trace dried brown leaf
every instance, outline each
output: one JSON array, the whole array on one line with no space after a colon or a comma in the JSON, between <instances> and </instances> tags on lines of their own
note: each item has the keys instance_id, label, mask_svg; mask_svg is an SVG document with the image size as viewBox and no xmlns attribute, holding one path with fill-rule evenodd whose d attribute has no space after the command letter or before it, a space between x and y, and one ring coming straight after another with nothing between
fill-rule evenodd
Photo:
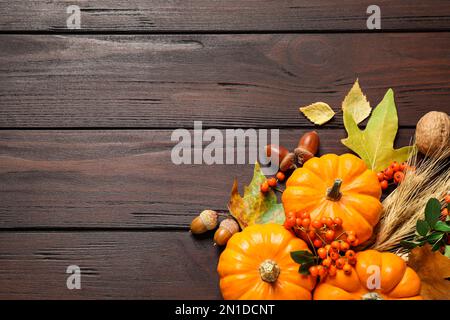
<instances>
[{"instance_id":1,"label":"dried brown leaf","mask_svg":"<svg viewBox=\"0 0 450 320\"><path fill-rule=\"evenodd\" d=\"M430 246L427 244L426 246L414 248L409 255L408 264L412 269L414 269L421 279L422 285L421 294L425 299L438 300L450 300L450 280L446 280L450 277L450 259L446 257L438 251L434 252L432 251Z\"/></svg>"}]
</instances>

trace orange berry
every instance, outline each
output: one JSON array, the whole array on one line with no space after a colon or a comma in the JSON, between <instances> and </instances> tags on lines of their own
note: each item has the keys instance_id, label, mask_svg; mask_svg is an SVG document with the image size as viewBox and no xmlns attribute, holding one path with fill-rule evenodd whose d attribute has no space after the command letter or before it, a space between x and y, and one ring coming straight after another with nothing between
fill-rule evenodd
<instances>
[{"instance_id":1,"label":"orange berry","mask_svg":"<svg viewBox=\"0 0 450 320\"><path fill-rule=\"evenodd\" d=\"M306 212L302 212L300 215L300 216L302 219L306 219L306 218L310 219L310 214Z\"/></svg>"},{"instance_id":2,"label":"orange berry","mask_svg":"<svg viewBox=\"0 0 450 320\"><path fill-rule=\"evenodd\" d=\"M348 235L346 241L348 244L352 245L353 243L356 239L357 238L353 235Z\"/></svg>"},{"instance_id":3,"label":"orange berry","mask_svg":"<svg viewBox=\"0 0 450 320\"><path fill-rule=\"evenodd\" d=\"M349 250L345 253L345 257L348 259L353 259L357 256L356 255L355 251L351 250Z\"/></svg>"},{"instance_id":4,"label":"orange berry","mask_svg":"<svg viewBox=\"0 0 450 320\"><path fill-rule=\"evenodd\" d=\"M284 181L285 179L285 175L284 173L280 171L280 173L279 171L276 175L276 178L280 181Z\"/></svg>"},{"instance_id":5,"label":"orange berry","mask_svg":"<svg viewBox=\"0 0 450 320\"><path fill-rule=\"evenodd\" d=\"M328 269L328 274L331 276L335 276L337 271L336 267L334 265L330 265Z\"/></svg>"},{"instance_id":6,"label":"orange berry","mask_svg":"<svg viewBox=\"0 0 450 320\"><path fill-rule=\"evenodd\" d=\"M296 223L295 224L300 227L302 224L302 219L300 218L296 218L295 222L296 220Z\"/></svg>"},{"instance_id":7,"label":"orange berry","mask_svg":"<svg viewBox=\"0 0 450 320\"><path fill-rule=\"evenodd\" d=\"M334 251L330 251L329 254L330 258L333 260L338 260L340 257L339 253L333 250Z\"/></svg>"},{"instance_id":8,"label":"orange berry","mask_svg":"<svg viewBox=\"0 0 450 320\"><path fill-rule=\"evenodd\" d=\"M337 217L336 216L333 220L334 224L338 225L336 226L341 226L343 222L341 218Z\"/></svg>"},{"instance_id":9,"label":"orange berry","mask_svg":"<svg viewBox=\"0 0 450 320\"><path fill-rule=\"evenodd\" d=\"M358 239L357 239L350 245L354 247L355 247L359 245L360 244L360 240Z\"/></svg>"},{"instance_id":10,"label":"orange berry","mask_svg":"<svg viewBox=\"0 0 450 320\"><path fill-rule=\"evenodd\" d=\"M445 199L445 201L448 205L450 202L450 194L447 194L444 199Z\"/></svg>"},{"instance_id":11,"label":"orange berry","mask_svg":"<svg viewBox=\"0 0 450 320\"><path fill-rule=\"evenodd\" d=\"M399 171L397 171L394 175L394 181L397 183L401 183L403 181L405 174L403 172Z\"/></svg>"},{"instance_id":12,"label":"orange berry","mask_svg":"<svg viewBox=\"0 0 450 320\"><path fill-rule=\"evenodd\" d=\"M380 182L384 180L384 173L382 172L378 172L377 175L378 181Z\"/></svg>"},{"instance_id":13,"label":"orange berry","mask_svg":"<svg viewBox=\"0 0 450 320\"><path fill-rule=\"evenodd\" d=\"M327 217L322 217L321 216L320 221L322 224L322 225L326 225L327 219Z\"/></svg>"},{"instance_id":14,"label":"orange berry","mask_svg":"<svg viewBox=\"0 0 450 320\"><path fill-rule=\"evenodd\" d=\"M401 170L401 166L397 161L393 161L390 166L390 168L392 168L394 172L396 172L400 170Z\"/></svg>"},{"instance_id":15,"label":"orange berry","mask_svg":"<svg viewBox=\"0 0 450 320\"><path fill-rule=\"evenodd\" d=\"M321 220L315 220L312 222L312 226L316 229L319 229L323 227L323 224L319 221Z\"/></svg>"},{"instance_id":16,"label":"orange berry","mask_svg":"<svg viewBox=\"0 0 450 320\"><path fill-rule=\"evenodd\" d=\"M343 242L341 243L340 244L340 250L345 252L346 251L350 248L350 245L348 243L344 242Z\"/></svg>"},{"instance_id":17,"label":"orange berry","mask_svg":"<svg viewBox=\"0 0 450 320\"><path fill-rule=\"evenodd\" d=\"M340 244L339 241L333 241L332 243L331 241L331 246L332 248L337 250L337 252L340 248Z\"/></svg>"},{"instance_id":18,"label":"orange berry","mask_svg":"<svg viewBox=\"0 0 450 320\"><path fill-rule=\"evenodd\" d=\"M347 274L350 274L352 272L352 268L351 265L347 264L344 264L343 269L342 267L343 271Z\"/></svg>"},{"instance_id":19,"label":"orange berry","mask_svg":"<svg viewBox=\"0 0 450 320\"><path fill-rule=\"evenodd\" d=\"M317 250L318 255L321 259L325 259L327 256L327 252L325 248L322 247Z\"/></svg>"},{"instance_id":20,"label":"orange berry","mask_svg":"<svg viewBox=\"0 0 450 320\"><path fill-rule=\"evenodd\" d=\"M269 178L267 181L268 185L271 187L276 187L277 183L277 182L276 178L272 177L273 178Z\"/></svg>"},{"instance_id":21,"label":"orange berry","mask_svg":"<svg viewBox=\"0 0 450 320\"><path fill-rule=\"evenodd\" d=\"M323 244L321 240L319 239L315 239L313 242L314 247L318 248L322 247Z\"/></svg>"},{"instance_id":22,"label":"orange berry","mask_svg":"<svg viewBox=\"0 0 450 320\"><path fill-rule=\"evenodd\" d=\"M289 212L286 214L286 218L289 218L294 217L295 219L296 216L294 212Z\"/></svg>"},{"instance_id":23,"label":"orange berry","mask_svg":"<svg viewBox=\"0 0 450 320\"><path fill-rule=\"evenodd\" d=\"M293 227L294 226L296 222L294 217L291 217L287 218L284 225L285 225L285 228L289 229Z\"/></svg>"},{"instance_id":24,"label":"orange berry","mask_svg":"<svg viewBox=\"0 0 450 320\"><path fill-rule=\"evenodd\" d=\"M317 266L313 266L309 268L309 273L310 271L311 276L316 277L318 274L318 268Z\"/></svg>"},{"instance_id":25,"label":"orange berry","mask_svg":"<svg viewBox=\"0 0 450 320\"><path fill-rule=\"evenodd\" d=\"M260 187L261 192L266 193L269 191L269 185L267 181L266 181L262 183Z\"/></svg>"},{"instance_id":26,"label":"orange berry","mask_svg":"<svg viewBox=\"0 0 450 320\"><path fill-rule=\"evenodd\" d=\"M304 228L308 228L310 224L310 219L308 218L304 218L301 223L301 224Z\"/></svg>"},{"instance_id":27,"label":"orange berry","mask_svg":"<svg viewBox=\"0 0 450 320\"><path fill-rule=\"evenodd\" d=\"M334 224L333 219L329 217L328 217L324 220L326 220L325 224L328 228L332 228Z\"/></svg>"},{"instance_id":28,"label":"orange berry","mask_svg":"<svg viewBox=\"0 0 450 320\"><path fill-rule=\"evenodd\" d=\"M380 182L380 185L382 190L386 190L388 187L388 181L386 180L384 180Z\"/></svg>"},{"instance_id":29,"label":"orange berry","mask_svg":"<svg viewBox=\"0 0 450 320\"><path fill-rule=\"evenodd\" d=\"M314 240L316 237L315 231L314 230L310 230L308 233L309 238L312 240Z\"/></svg>"},{"instance_id":30,"label":"orange berry","mask_svg":"<svg viewBox=\"0 0 450 320\"><path fill-rule=\"evenodd\" d=\"M388 180L392 179L394 172L394 170L390 167L389 167L384 170L384 177L387 181Z\"/></svg>"},{"instance_id":31,"label":"orange berry","mask_svg":"<svg viewBox=\"0 0 450 320\"><path fill-rule=\"evenodd\" d=\"M325 248L327 252L329 252L331 247L328 243L324 248Z\"/></svg>"},{"instance_id":32,"label":"orange berry","mask_svg":"<svg viewBox=\"0 0 450 320\"><path fill-rule=\"evenodd\" d=\"M342 269L346 263L345 259L344 258L340 258L336 260L336 266L338 269Z\"/></svg>"},{"instance_id":33,"label":"orange berry","mask_svg":"<svg viewBox=\"0 0 450 320\"><path fill-rule=\"evenodd\" d=\"M401 171L405 171L405 170L407 167L408 166L406 162L404 162L400 164L400 169Z\"/></svg>"},{"instance_id":34,"label":"orange berry","mask_svg":"<svg viewBox=\"0 0 450 320\"><path fill-rule=\"evenodd\" d=\"M327 270L324 266L320 265L318 267L317 265L318 271L318 273L321 278L325 276L327 271Z\"/></svg>"},{"instance_id":35,"label":"orange berry","mask_svg":"<svg viewBox=\"0 0 450 320\"><path fill-rule=\"evenodd\" d=\"M334 240L335 236L335 231L330 229L326 231L325 236L325 237L327 241L331 241Z\"/></svg>"},{"instance_id":36,"label":"orange berry","mask_svg":"<svg viewBox=\"0 0 450 320\"><path fill-rule=\"evenodd\" d=\"M443 210L442 208L441 214L444 216L448 216L449 215L448 208L444 208Z\"/></svg>"},{"instance_id":37,"label":"orange berry","mask_svg":"<svg viewBox=\"0 0 450 320\"><path fill-rule=\"evenodd\" d=\"M351 265L355 265L356 263L356 258L352 258L354 259L348 259L348 263Z\"/></svg>"},{"instance_id":38,"label":"orange berry","mask_svg":"<svg viewBox=\"0 0 450 320\"><path fill-rule=\"evenodd\" d=\"M322 261L322 265L326 267L330 267L332 262L333 261L329 258L327 258Z\"/></svg>"}]
</instances>

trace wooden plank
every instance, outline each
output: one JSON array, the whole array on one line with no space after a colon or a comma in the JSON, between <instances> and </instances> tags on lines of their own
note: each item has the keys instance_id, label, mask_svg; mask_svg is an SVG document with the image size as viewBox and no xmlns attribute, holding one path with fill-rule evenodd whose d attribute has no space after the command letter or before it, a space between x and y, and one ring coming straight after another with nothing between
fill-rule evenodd
<instances>
[{"instance_id":1,"label":"wooden plank","mask_svg":"<svg viewBox=\"0 0 450 320\"><path fill-rule=\"evenodd\" d=\"M66 11L67 6L75 4L81 7L81 30L94 31L197 31L222 31L301 30L305 31L330 30L367 30L366 21L368 17L367 8L375 2L367 0L351 0L343 1L323 0L319 1L297 0L282 1L264 0L249 0L245 1L233 0L222 1L196 0L171 1L163 0L137 0L120 2L111 0L67 1L63 0L51 1L40 0L28 1L16 1L0 0L0 30L43 30L56 31L67 30L66 20L69 16ZM448 30L450 26L450 3L445 0L429 0L425 1L415 0L406 1L396 0L379 0L375 3L381 8L382 30L410 30L419 29Z\"/></svg>"},{"instance_id":2,"label":"wooden plank","mask_svg":"<svg viewBox=\"0 0 450 320\"><path fill-rule=\"evenodd\" d=\"M18 233L0 233L0 299L111 299L115 298L140 299L220 299L216 269L219 249L213 246L211 237L194 238L186 231L180 232L75 232L61 233L57 232L41 233L22 232ZM81 290L67 290L66 281L69 275L65 271L69 265L78 265L81 269Z\"/></svg>"},{"instance_id":3,"label":"wooden plank","mask_svg":"<svg viewBox=\"0 0 450 320\"><path fill-rule=\"evenodd\" d=\"M239 178L240 188L251 180L252 165L174 165L171 161L171 150L175 143L170 141L172 130L160 130L48 131L7 131L0 131L0 228L144 228L148 229L175 228L186 228L195 215L207 208L225 211L234 176ZM346 136L345 130L319 130L321 141L320 153L344 153L349 151L338 141ZM280 130L280 143L288 147L295 146L304 129ZM413 133L413 129L400 129L397 145L403 146L408 144Z\"/></svg>"},{"instance_id":4,"label":"wooden plank","mask_svg":"<svg viewBox=\"0 0 450 320\"><path fill-rule=\"evenodd\" d=\"M449 110L450 76L450 33L416 33L410 34L234 35L123 36L37 36L1 35L0 69L0 127L7 128L34 127L94 127L101 128L124 127L161 128L193 127L193 120L202 120L207 127L288 127L311 126L310 122L299 114L298 106L318 101L328 102L337 112L345 95L357 77L373 105L378 104L389 86L395 90L401 125L413 126L423 113L432 110ZM342 117L337 117L326 126L342 127Z\"/></svg>"}]
</instances>

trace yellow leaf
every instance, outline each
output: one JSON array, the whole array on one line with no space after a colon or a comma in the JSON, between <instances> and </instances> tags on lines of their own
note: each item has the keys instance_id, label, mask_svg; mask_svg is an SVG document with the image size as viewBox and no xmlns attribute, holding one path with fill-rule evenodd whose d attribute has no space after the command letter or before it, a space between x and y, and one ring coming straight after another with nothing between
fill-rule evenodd
<instances>
[{"instance_id":1,"label":"yellow leaf","mask_svg":"<svg viewBox=\"0 0 450 320\"><path fill-rule=\"evenodd\" d=\"M421 294L425 299L448 300L450 299L450 280L445 279L450 277L450 259L446 257L438 251L434 252L431 249L430 245L424 245L426 246L414 248L409 255L408 264L412 269L414 269L419 276L422 284L421 289Z\"/></svg>"},{"instance_id":2,"label":"yellow leaf","mask_svg":"<svg viewBox=\"0 0 450 320\"><path fill-rule=\"evenodd\" d=\"M371 111L370 103L368 102L359 85L358 78L354 84L352 88L347 95L342 103L342 110L352 115L353 118L358 125L361 122L369 116Z\"/></svg>"},{"instance_id":3,"label":"yellow leaf","mask_svg":"<svg viewBox=\"0 0 450 320\"><path fill-rule=\"evenodd\" d=\"M322 125L328 121L333 117L335 113L334 112L329 105L323 102L317 102L310 105L304 107L300 107L300 110L305 116L307 118L312 122L318 125Z\"/></svg>"}]
</instances>

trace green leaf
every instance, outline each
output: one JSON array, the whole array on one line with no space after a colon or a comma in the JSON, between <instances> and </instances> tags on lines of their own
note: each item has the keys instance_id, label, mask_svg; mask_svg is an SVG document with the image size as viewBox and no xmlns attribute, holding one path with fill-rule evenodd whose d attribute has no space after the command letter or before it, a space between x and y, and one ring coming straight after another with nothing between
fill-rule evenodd
<instances>
[{"instance_id":1,"label":"green leaf","mask_svg":"<svg viewBox=\"0 0 450 320\"><path fill-rule=\"evenodd\" d=\"M357 124L358 124L364 120L370 115L371 109L370 104L360 88L358 80L356 80L353 86L347 95L342 103L342 109L346 112L350 113Z\"/></svg>"},{"instance_id":2,"label":"green leaf","mask_svg":"<svg viewBox=\"0 0 450 320\"><path fill-rule=\"evenodd\" d=\"M313 254L310 252L306 250L299 250L301 251L296 251L290 252L291 257L296 263L300 264L304 265L303 264L311 262L311 261L314 262L315 258Z\"/></svg>"},{"instance_id":3,"label":"green leaf","mask_svg":"<svg viewBox=\"0 0 450 320\"><path fill-rule=\"evenodd\" d=\"M439 219L441 214L441 206L439 200L435 198L430 198L432 199L429 199L426 205L425 212L425 220L427 221L431 228L435 228L434 227L436 223Z\"/></svg>"},{"instance_id":4,"label":"green leaf","mask_svg":"<svg viewBox=\"0 0 450 320\"><path fill-rule=\"evenodd\" d=\"M416 247L421 246L421 242L414 241L402 240L401 239L400 243L403 247L408 249L412 249Z\"/></svg>"},{"instance_id":5,"label":"green leaf","mask_svg":"<svg viewBox=\"0 0 450 320\"><path fill-rule=\"evenodd\" d=\"M418 220L416 224L416 229L419 235L424 236L426 236L429 231L430 231L430 227L428 223L426 221L422 220Z\"/></svg>"},{"instance_id":6,"label":"green leaf","mask_svg":"<svg viewBox=\"0 0 450 320\"><path fill-rule=\"evenodd\" d=\"M415 148L410 146L405 147L398 149L394 149L393 145L398 129L398 121L397 112L394 100L393 90L389 89L380 104L374 109L366 127L364 130L360 130L351 113L344 110L344 125L348 134L348 138L340 140L343 144L356 153L364 160L370 170L380 171L386 168L392 161L396 161L400 163L406 161L410 154L415 153Z\"/></svg>"},{"instance_id":7,"label":"green leaf","mask_svg":"<svg viewBox=\"0 0 450 320\"><path fill-rule=\"evenodd\" d=\"M445 234L445 233L440 232L436 232L426 237L427 241L429 244L433 244L437 241L441 240Z\"/></svg>"},{"instance_id":8,"label":"green leaf","mask_svg":"<svg viewBox=\"0 0 450 320\"><path fill-rule=\"evenodd\" d=\"M283 224L285 220L284 210L282 204L278 203L278 199L273 190L269 190L268 192L263 194L260 190L260 186L266 179L260 167L259 163L256 163L254 167L254 172L252 180L249 185L244 188L244 196L242 198L238 191L238 184L236 178L232 187L231 196L228 205L229 210L232 215L238 222L241 228L243 229L249 225L271 223Z\"/></svg>"},{"instance_id":9,"label":"green leaf","mask_svg":"<svg viewBox=\"0 0 450 320\"><path fill-rule=\"evenodd\" d=\"M440 237L439 236L433 244L432 247L432 251L437 251L443 244L442 239L443 241L444 234L441 234Z\"/></svg>"},{"instance_id":10,"label":"green leaf","mask_svg":"<svg viewBox=\"0 0 450 320\"><path fill-rule=\"evenodd\" d=\"M435 230L443 232L450 232L450 226L444 222L442 221L437 221L434 227Z\"/></svg>"},{"instance_id":11,"label":"green leaf","mask_svg":"<svg viewBox=\"0 0 450 320\"><path fill-rule=\"evenodd\" d=\"M444 255L448 258L450 259L450 245L446 245L445 248L445 250Z\"/></svg>"}]
</instances>

